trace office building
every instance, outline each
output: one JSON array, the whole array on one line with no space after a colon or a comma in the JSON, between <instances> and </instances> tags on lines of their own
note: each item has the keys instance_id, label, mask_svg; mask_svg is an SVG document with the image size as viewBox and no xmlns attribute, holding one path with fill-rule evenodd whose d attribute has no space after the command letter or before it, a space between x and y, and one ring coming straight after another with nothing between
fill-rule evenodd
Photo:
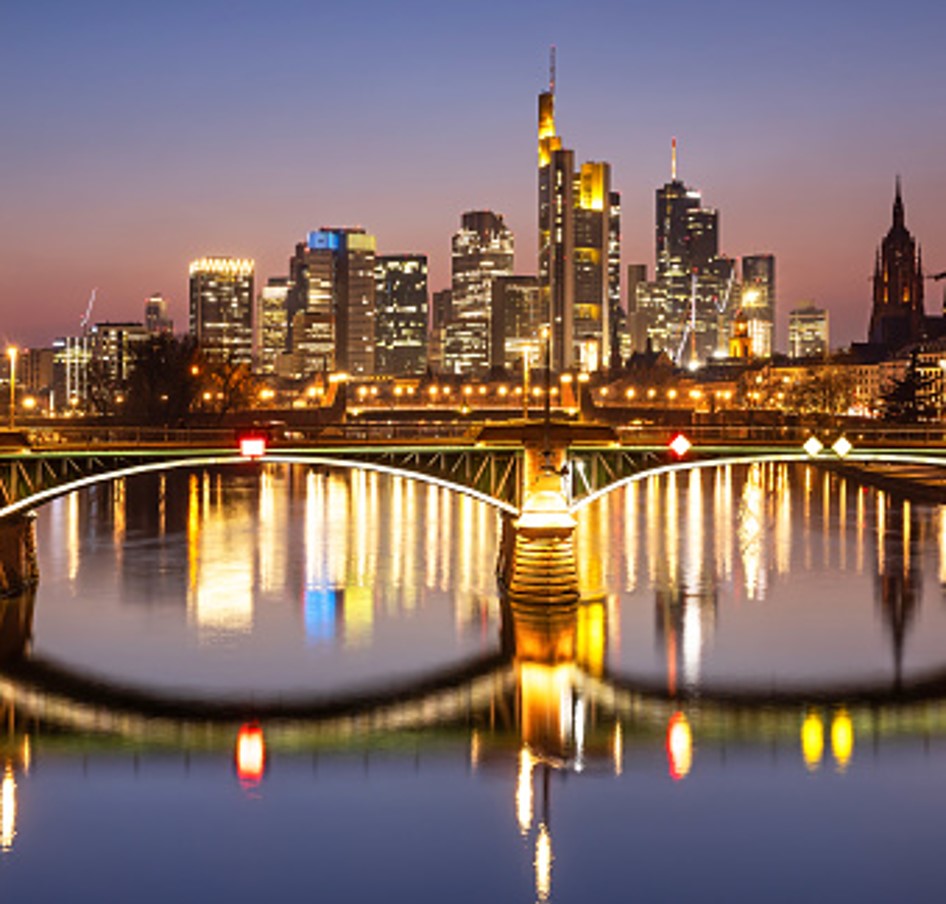
<instances>
[{"instance_id":1,"label":"office building","mask_svg":"<svg viewBox=\"0 0 946 904\"><path fill-rule=\"evenodd\" d=\"M639 286L644 286L647 282L647 264L632 263L627 266L627 315L626 326L621 343L621 357L625 362L634 351L641 352L647 348L647 327L648 319L642 310L638 300Z\"/></svg>"},{"instance_id":2,"label":"office building","mask_svg":"<svg viewBox=\"0 0 946 904\"><path fill-rule=\"evenodd\" d=\"M303 377L320 370L338 370L360 375L372 375L375 365L375 237L366 233L363 228L326 228L309 233L305 242L298 243L289 264L291 289L287 297L291 347Z\"/></svg>"},{"instance_id":3,"label":"office building","mask_svg":"<svg viewBox=\"0 0 946 904\"><path fill-rule=\"evenodd\" d=\"M792 359L818 357L826 357L829 350L829 315L827 311L817 307L810 301L801 304L789 313L789 354Z\"/></svg>"},{"instance_id":4,"label":"office building","mask_svg":"<svg viewBox=\"0 0 946 904\"><path fill-rule=\"evenodd\" d=\"M268 280L266 285L261 291L257 300L257 312L254 324L254 352L255 368L258 373L266 375L277 374L279 359L287 352L288 334L288 300L290 289L290 283L287 277L275 277Z\"/></svg>"},{"instance_id":5,"label":"office building","mask_svg":"<svg viewBox=\"0 0 946 904\"><path fill-rule=\"evenodd\" d=\"M775 259L773 254L761 254L742 257L742 269L741 306L747 324L751 355L757 358L770 358L773 351L776 295L775 280Z\"/></svg>"},{"instance_id":6,"label":"office building","mask_svg":"<svg viewBox=\"0 0 946 904\"><path fill-rule=\"evenodd\" d=\"M609 367L619 358L619 337L623 322L620 293L620 195L612 189L610 164L596 161L585 162L576 170L574 151L564 147L555 125L555 68L553 52L549 89L538 96L538 274L540 290L551 328L551 368L559 372L576 366L587 372Z\"/></svg>"},{"instance_id":7,"label":"office building","mask_svg":"<svg viewBox=\"0 0 946 904\"><path fill-rule=\"evenodd\" d=\"M489 348L492 284L495 277L512 275L514 263L514 237L499 214L487 210L465 212L461 218L461 229L453 236L451 250L452 277L451 292L452 317L445 330L444 368L449 373L484 374L489 366Z\"/></svg>"},{"instance_id":8,"label":"office building","mask_svg":"<svg viewBox=\"0 0 946 904\"><path fill-rule=\"evenodd\" d=\"M104 322L94 324L89 331L88 340L92 359L95 365L97 379L106 381L116 387L125 384L133 368L135 357L135 348L153 335L144 324L132 322Z\"/></svg>"},{"instance_id":9,"label":"office building","mask_svg":"<svg viewBox=\"0 0 946 904\"><path fill-rule=\"evenodd\" d=\"M540 335L541 327L548 322L537 276L513 276L497 277L492 284L491 351L491 368L494 372L522 370L524 366L535 367L543 365L543 350Z\"/></svg>"},{"instance_id":10,"label":"office building","mask_svg":"<svg viewBox=\"0 0 946 904\"><path fill-rule=\"evenodd\" d=\"M147 332L152 335L173 334L173 321L169 316L167 300L160 294L156 293L145 300L144 322Z\"/></svg>"},{"instance_id":11,"label":"office building","mask_svg":"<svg viewBox=\"0 0 946 904\"><path fill-rule=\"evenodd\" d=\"M225 361L235 364L250 364L252 357L252 314L254 294L254 275L255 265L253 260L227 257L205 257L190 263L190 288L189 325L190 333L196 338L202 354L208 360Z\"/></svg>"},{"instance_id":12,"label":"office building","mask_svg":"<svg viewBox=\"0 0 946 904\"><path fill-rule=\"evenodd\" d=\"M425 255L406 254L377 256L375 265L376 320L375 324L376 352L375 373L393 376L424 373L427 365L428 313L428 261Z\"/></svg>"}]
</instances>

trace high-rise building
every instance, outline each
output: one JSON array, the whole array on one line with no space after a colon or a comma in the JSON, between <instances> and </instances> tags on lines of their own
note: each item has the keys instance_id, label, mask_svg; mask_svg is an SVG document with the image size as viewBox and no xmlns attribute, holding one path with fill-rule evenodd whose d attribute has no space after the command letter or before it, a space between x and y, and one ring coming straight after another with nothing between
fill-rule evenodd
<instances>
[{"instance_id":1,"label":"high-rise building","mask_svg":"<svg viewBox=\"0 0 946 904\"><path fill-rule=\"evenodd\" d=\"M492 284L491 353L491 369L511 371L523 367L523 359L527 359L531 368L542 364L540 333L541 328L547 320L537 276L513 276L496 277Z\"/></svg>"},{"instance_id":2,"label":"high-rise building","mask_svg":"<svg viewBox=\"0 0 946 904\"><path fill-rule=\"evenodd\" d=\"M378 255L375 264L376 292L376 373L388 375L422 374L427 366L428 297L428 264L426 255Z\"/></svg>"},{"instance_id":3,"label":"high-rise building","mask_svg":"<svg viewBox=\"0 0 946 904\"><path fill-rule=\"evenodd\" d=\"M96 378L107 381L116 386L124 384L130 375L135 357L135 347L148 339L151 333L144 324L135 322L101 322L93 325L89 331L88 338L92 359L97 370L95 374Z\"/></svg>"},{"instance_id":4,"label":"high-rise building","mask_svg":"<svg viewBox=\"0 0 946 904\"><path fill-rule=\"evenodd\" d=\"M254 294L253 289L255 264L253 260L224 257L205 257L190 263L190 290L189 323L190 333L196 338L203 355L210 360L227 361L236 364L250 364L252 356L252 314Z\"/></svg>"},{"instance_id":5,"label":"high-rise building","mask_svg":"<svg viewBox=\"0 0 946 904\"><path fill-rule=\"evenodd\" d=\"M825 357L829 350L829 315L827 311L816 307L812 301L801 304L789 312L789 354L791 358Z\"/></svg>"},{"instance_id":6,"label":"high-rise building","mask_svg":"<svg viewBox=\"0 0 946 904\"><path fill-rule=\"evenodd\" d=\"M269 375L277 373L277 361L287 351L288 329L288 300L290 289L290 283L287 277L275 277L269 279L257 298L257 314L254 326L255 338L254 342L256 369L258 373Z\"/></svg>"},{"instance_id":7,"label":"high-rise building","mask_svg":"<svg viewBox=\"0 0 946 904\"><path fill-rule=\"evenodd\" d=\"M741 306L747 323L751 354L755 358L770 358L773 350L776 297L775 268L775 259L773 254L761 254L742 257L742 281Z\"/></svg>"},{"instance_id":8,"label":"high-rise building","mask_svg":"<svg viewBox=\"0 0 946 904\"><path fill-rule=\"evenodd\" d=\"M621 344L621 358L626 361L634 351L641 352L646 350L648 317L641 308L638 298L639 286L644 286L647 282L647 264L633 263L627 266L627 325Z\"/></svg>"},{"instance_id":9,"label":"high-rise building","mask_svg":"<svg viewBox=\"0 0 946 904\"><path fill-rule=\"evenodd\" d=\"M555 64L553 51L549 89L538 96L538 283L551 328L551 362L553 370L562 371L577 364L583 371L599 370L618 363L625 316L621 304L620 194L611 189L611 168L607 162L584 162L576 172L574 151L563 147L555 122Z\"/></svg>"},{"instance_id":10,"label":"high-rise building","mask_svg":"<svg viewBox=\"0 0 946 904\"><path fill-rule=\"evenodd\" d=\"M317 370L335 369L362 375L373 374L375 361L375 237L358 228L326 228L308 233L306 241L298 244L289 265L291 289L287 301L290 320L291 345L303 377Z\"/></svg>"},{"instance_id":11,"label":"high-rise building","mask_svg":"<svg viewBox=\"0 0 946 904\"><path fill-rule=\"evenodd\" d=\"M735 261L719 254L719 216L717 210L702 207L700 193L686 186L677 176L676 139L672 143L671 180L656 191L656 282L648 288L639 288L638 314L645 316L647 337L653 349L666 351L678 364L691 366L727 353L735 276Z\"/></svg>"},{"instance_id":12,"label":"high-rise building","mask_svg":"<svg viewBox=\"0 0 946 904\"><path fill-rule=\"evenodd\" d=\"M150 335L173 334L173 321L168 314L168 302L161 294L155 293L145 300L145 327Z\"/></svg>"},{"instance_id":13,"label":"high-rise building","mask_svg":"<svg viewBox=\"0 0 946 904\"><path fill-rule=\"evenodd\" d=\"M473 211L462 214L460 230L452 238L452 318L446 329L444 353L445 370L454 373L483 373L488 369L492 283L495 278L512 274L514 261L514 235L505 224L501 215L490 211Z\"/></svg>"},{"instance_id":14,"label":"high-rise building","mask_svg":"<svg viewBox=\"0 0 946 904\"><path fill-rule=\"evenodd\" d=\"M446 338L446 328L453 318L452 299L452 290L448 288L433 293L431 300L430 333L428 339L428 366L432 371L437 372L444 370L444 349Z\"/></svg>"},{"instance_id":15,"label":"high-rise building","mask_svg":"<svg viewBox=\"0 0 946 904\"><path fill-rule=\"evenodd\" d=\"M905 215L899 176L896 183L892 225L877 252L873 282L873 302L868 342L892 351L921 339L925 331L924 284L921 255L912 236L905 226Z\"/></svg>"}]
</instances>

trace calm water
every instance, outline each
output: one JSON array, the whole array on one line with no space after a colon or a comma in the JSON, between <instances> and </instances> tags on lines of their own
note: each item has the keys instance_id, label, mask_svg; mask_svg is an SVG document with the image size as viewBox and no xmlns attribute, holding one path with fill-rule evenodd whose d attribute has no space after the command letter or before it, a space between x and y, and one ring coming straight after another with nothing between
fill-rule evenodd
<instances>
[{"instance_id":1,"label":"calm water","mask_svg":"<svg viewBox=\"0 0 946 904\"><path fill-rule=\"evenodd\" d=\"M0 889L13 900L164 901L168 898L219 900L443 901L940 900L940 840L946 814L946 510L892 498L800 465L683 472L629 486L581 512L576 547L583 601L577 611L543 620L501 607L494 574L501 526L493 510L447 491L393 478L279 467L136 478L63 498L40 511L38 530L42 577L33 619L32 665L2 678L4 775L0 781ZM247 711L244 719L203 722L189 711L220 700ZM255 712L286 704L297 709L284 718L253 724ZM146 718L147 706L176 707L180 715Z\"/></svg>"}]
</instances>

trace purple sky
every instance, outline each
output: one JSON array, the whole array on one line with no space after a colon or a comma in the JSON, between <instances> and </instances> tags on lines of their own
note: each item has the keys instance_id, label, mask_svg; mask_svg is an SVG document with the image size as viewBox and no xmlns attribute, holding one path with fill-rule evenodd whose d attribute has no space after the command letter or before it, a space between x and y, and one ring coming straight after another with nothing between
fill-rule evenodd
<instances>
[{"instance_id":1,"label":"purple sky","mask_svg":"<svg viewBox=\"0 0 946 904\"><path fill-rule=\"evenodd\" d=\"M548 45L558 44L558 131L580 159L608 159L622 197L624 260L653 262L653 190L669 176L669 138L679 137L681 177L721 212L722 251L734 256L771 250L777 257L779 344L783 347L788 308L808 297L831 310L833 345L865 338L874 250L889 225L895 174L902 175L908 226L922 244L928 270L946 270L942 212L946 196L946 75L942 53L946 8L941 2L825 0L775 4L695 0L660 5L623 2L453 2L365 0L359 4L288 0L140 4L114 0L12 0L0 7L0 340L39 345L76 330L92 287L99 288L94 320L140 319L145 295L158 290L170 298L178 329L186 324L187 263L206 253L255 257L258 283L283 272L295 242L320 225L363 225L377 236L381 253L416 251L430 255L432 291L449 282L449 240L463 210L488 207L503 213L517 236L517 271L535 272L535 97L546 83ZM928 283L927 310L940 311L943 284Z\"/></svg>"}]
</instances>

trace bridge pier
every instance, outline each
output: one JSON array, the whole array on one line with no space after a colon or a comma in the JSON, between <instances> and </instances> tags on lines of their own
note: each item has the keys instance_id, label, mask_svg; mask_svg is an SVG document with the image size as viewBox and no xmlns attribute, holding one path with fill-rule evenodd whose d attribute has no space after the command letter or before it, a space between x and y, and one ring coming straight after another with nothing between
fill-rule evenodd
<instances>
[{"instance_id":1,"label":"bridge pier","mask_svg":"<svg viewBox=\"0 0 946 904\"><path fill-rule=\"evenodd\" d=\"M0 521L0 597L17 595L37 584L39 576L35 529L35 515L31 513L20 515L13 515Z\"/></svg>"}]
</instances>

